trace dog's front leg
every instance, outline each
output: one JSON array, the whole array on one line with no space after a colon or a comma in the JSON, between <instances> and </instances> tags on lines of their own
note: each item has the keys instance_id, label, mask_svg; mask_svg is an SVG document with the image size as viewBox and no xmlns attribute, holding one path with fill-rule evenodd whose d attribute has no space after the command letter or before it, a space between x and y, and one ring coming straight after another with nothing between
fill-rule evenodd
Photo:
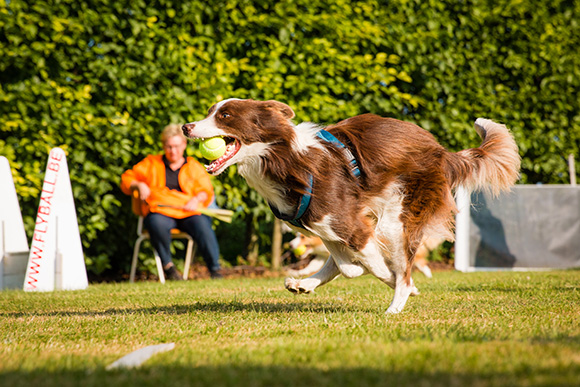
<instances>
[{"instance_id":1,"label":"dog's front leg","mask_svg":"<svg viewBox=\"0 0 580 387\"><path fill-rule=\"evenodd\" d=\"M403 275L396 275L396 283L394 296L392 301L389 307L386 312L386 314L395 314L400 313L403 309L409 297L410 296L419 294L418 289L414 286L412 278L410 278L408 283Z\"/></svg>"},{"instance_id":2,"label":"dog's front leg","mask_svg":"<svg viewBox=\"0 0 580 387\"><path fill-rule=\"evenodd\" d=\"M310 293L316 288L329 282L336 278L340 273L339 269L336 264L332 256L330 256L320 271L309 277L304 279L286 278L285 281L285 288L291 292L296 293Z\"/></svg>"}]
</instances>

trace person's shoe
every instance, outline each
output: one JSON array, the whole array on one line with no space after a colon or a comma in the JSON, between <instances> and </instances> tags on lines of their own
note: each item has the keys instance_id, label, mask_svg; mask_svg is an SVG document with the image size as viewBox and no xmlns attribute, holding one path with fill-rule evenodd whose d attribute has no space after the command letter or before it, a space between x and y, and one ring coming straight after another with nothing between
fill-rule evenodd
<instances>
[{"instance_id":1,"label":"person's shoe","mask_svg":"<svg viewBox=\"0 0 580 387\"><path fill-rule=\"evenodd\" d=\"M175 266L172 266L167 269L164 269L165 277L168 280L177 280L175 281L183 280L183 278L181 274L176 270Z\"/></svg>"},{"instance_id":2,"label":"person's shoe","mask_svg":"<svg viewBox=\"0 0 580 387\"><path fill-rule=\"evenodd\" d=\"M210 271L210 275L212 279L222 279L223 277L223 275L217 271Z\"/></svg>"}]
</instances>

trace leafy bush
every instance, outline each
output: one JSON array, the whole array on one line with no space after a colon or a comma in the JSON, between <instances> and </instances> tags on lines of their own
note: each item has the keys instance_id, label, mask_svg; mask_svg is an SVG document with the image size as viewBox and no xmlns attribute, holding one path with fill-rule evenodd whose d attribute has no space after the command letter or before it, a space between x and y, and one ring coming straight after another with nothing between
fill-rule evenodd
<instances>
[{"instance_id":1,"label":"leafy bush","mask_svg":"<svg viewBox=\"0 0 580 387\"><path fill-rule=\"evenodd\" d=\"M366 111L413 121L434 133L444 145L456 150L479 143L471 122L481 115L507 123L514 131L523 157L522 182L563 183L568 179L564 157L571 153L577 154L580 120L577 92L580 85L578 2L558 1L539 3L507 1L395 1L384 4L378 1L263 1L231 0L220 2L74 0L0 1L0 151L11 163L28 233L32 232L48 149L59 146L66 150L88 268L97 274L108 268L115 272L127 272L132 247L135 219L130 213L129 201L118 188L121 173L149 153L161 151L158 134L167 123L200 120L212 104L227 97L281 100L297 111L296 123L305 120L328 124ZM260 234L261 254L266 254L272 216L263 200L249 189L233 168L215 180L219 205L239 211L234 225L217 225L224 257L234 263L247 241L241 234L249 225ZM199 157L194 144L187 151Z\"/></svg>"}]
</instances>

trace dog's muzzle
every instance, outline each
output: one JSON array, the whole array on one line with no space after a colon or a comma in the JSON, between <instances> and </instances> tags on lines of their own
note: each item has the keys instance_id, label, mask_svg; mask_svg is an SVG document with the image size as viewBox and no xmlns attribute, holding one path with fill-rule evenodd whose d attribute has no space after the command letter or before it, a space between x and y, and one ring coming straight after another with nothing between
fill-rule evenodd
<instances>
[{"instance_id":1,"label":"dog's muzzle","mask_svg":"<svg viewBox=\"0 0 580 387\"><path fill-rule=\"evenodd\" d=\"M192 132L195 127L195 124L193 123L189 123L182 126L182 128L183 133L186 137L190 137L191 130Z\"/></svg>"}]
</instances>

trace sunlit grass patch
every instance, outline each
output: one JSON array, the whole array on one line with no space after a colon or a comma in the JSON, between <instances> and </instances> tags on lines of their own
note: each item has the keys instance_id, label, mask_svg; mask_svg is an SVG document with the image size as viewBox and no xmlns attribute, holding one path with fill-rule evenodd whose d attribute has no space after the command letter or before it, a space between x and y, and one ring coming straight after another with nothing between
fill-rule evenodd
<instances>
[{"instance_id":1,"label":"sunlit grass patch","mask_svg":"<svg viewBox=\"0 0 580 387\"><path fill-rule=\"evenodd\" d=\"M241 279L214 281L191 281L165 284L150 283L92 285L85 291L44 293L0 292L0 380L5 386L128 385L170 385L181 383L188 385L253 385L260 386L330 384L335 385L394 385L398 384L456 385L574 385L580 375L580 270L536 273L474 273L438 272L432 280L415 275L421 295L411 298L401 315L384 315L393 291L371 276L353 280L339 279L309 295L296 296L284 290L282 279ZM125 355L146 345L175 342L175 349L155 356L136 369L105 371L105 366Z\"/></svg>"}]
</instances>

